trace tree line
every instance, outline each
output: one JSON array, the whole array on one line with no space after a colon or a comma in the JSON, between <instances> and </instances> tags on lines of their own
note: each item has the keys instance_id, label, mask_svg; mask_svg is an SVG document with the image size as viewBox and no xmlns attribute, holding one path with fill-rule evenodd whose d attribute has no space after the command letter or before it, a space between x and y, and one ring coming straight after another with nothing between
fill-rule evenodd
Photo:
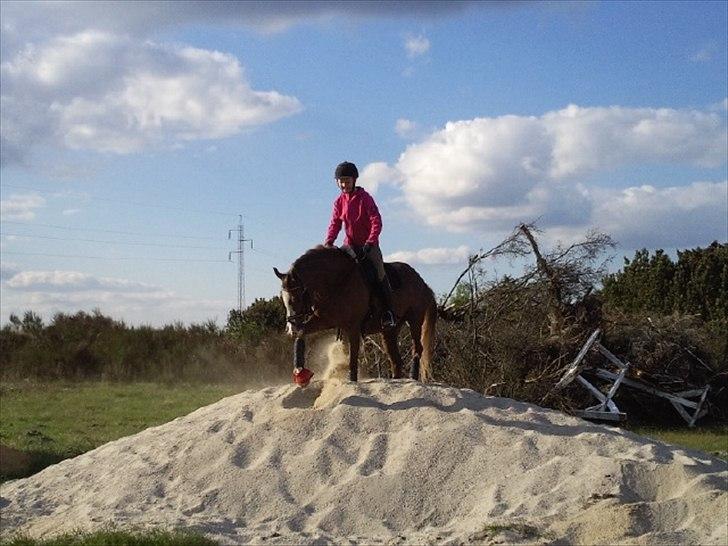
<instances>
[{"instance_id":1,"label":"tree line","mask_svg":"<svg viewBox=\"0 0 728 546\"><path fill-rule=\"evenodd\" d=\"M603 280L602 296L606 304L628 312L651 312L667 315L674 313L700 316L704 321L725 320L728 316L728 244L715 242L707 247L678 251L676 262L660 249L651 254L647 249L638 250L632 259L625 258L624 265L620 271L606 276Z\"/></svg>"},{"instance_id":2,"label":"tree line","mask_svg":"<svg viewBox=\"0 0 728 546\"><path fill-rule=\"evenodd\" d=\"M440 298L439 334L435 357L435 380L489 394L540 403L595 327L603 329L604 342L612 351L633 363L637 372L692 384L711 384L714 406L728 393L728 243L714 242L707 247L678 251L675 260L662 250L638 250L617 272L607 273L605 256L613 244L608 236L594 233L567 248L540 249L534 226L521 226L496 248L472 256L450 293ZM257 299L244 311L230 310L225 326L219 327L213 322L186 326L178 323L159 328L127 325L96 312L55 315L47 324L30 310L21 317L14 315L0 330L0 363L3 379L74 379L145 380L259 383L290 379L291 341L284 335L285 309L279 297ZM495 266L485 267L485 258L510 259L516 257L532 261L521 276L494 275ZM366 341L362 365L370 375L387 377L376 339ZM576 390L571 399L551 401L555 406L579 402ZM410 351L406 332L401 339L403 355Z\"/></svg>"}]
</instances>

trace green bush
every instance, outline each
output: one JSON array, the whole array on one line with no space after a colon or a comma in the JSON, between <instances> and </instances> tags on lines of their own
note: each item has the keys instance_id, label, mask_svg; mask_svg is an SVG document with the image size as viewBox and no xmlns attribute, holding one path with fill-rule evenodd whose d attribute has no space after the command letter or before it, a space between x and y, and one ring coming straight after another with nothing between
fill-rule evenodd
<instances>
[{"instance_id":1,"label":"green bush","mask_svg":"<svg viewBox=\"0 0 728 546\"><path fill-rule=\"evenodd\" d=\"M255 300L250 306L241 312L237 310L230 310L226 328L226 332L231 338L257 343L268 334L282 332L286 323L286 312L281 298L277 296L268 300L260 298Z\"/></svg>"},{"instance_id":2,"label":"green bush","mask_svg":"<svg viewBox=\"0 0 728 546\"><path fill-rule=\"evenodd\" d=\"M240 335L241 330L221 329L211 322L186 326L179 323L157 328L146 326L132 327L98 313L57 314L47 326L38 316L29 311L22 320L13 315L0 332L0 366L3 379L73 380L100 379L115 381L164 381L247 382L251 376L261 379L279 377L289 364L290 342L280 330L273 330L275 315L258 312L264 305L258 304L242 323L248 334ZM264 317L260 325L249 317ZM260 360L261 351L268 360ZM267 303L272 310L274 305Z\"/></svg>"},{"instance_id":3,"label":"green bush","mask_svg":"<svg viewBox=\"0 0 728 546\"><path fill-rule=\"evenodd\" d=\"M700 316L704 321L725 320L728 316L728 243L713 242L709 247L678 251L678 262L674 262L661 250L657 250L652 256L647 249L638 250L632 260L626 258L622 271L604 277L602 293L606 305L627 312L651 312L666 316L675 313Z\"/></svg>"}]
</instances>

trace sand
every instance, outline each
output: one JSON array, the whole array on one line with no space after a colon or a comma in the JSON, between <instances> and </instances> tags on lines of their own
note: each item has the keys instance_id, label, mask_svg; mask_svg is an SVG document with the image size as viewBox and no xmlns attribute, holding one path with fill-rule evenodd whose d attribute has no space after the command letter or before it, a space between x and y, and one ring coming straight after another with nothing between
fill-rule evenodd
<instances>
[{"instance_id":1,"label":"sand","mask_svg":"<svg viewBox=\"0 0 728 546\"><path fill-rule=\"evenodd\" d=\"M19 531L40 538L75 529L93 530L109 525L192 529L227 544L726 544L728 540L728 465L719 459L513 400L483 396L471 390L399 380L370 380L352 383L335 379L315 382L305 389L290 385L245 391L165 424L107 444L85 454L56 464L29 478L9 482L0 487L1 535L4 539Z\"/></svg>"}]
</instances>

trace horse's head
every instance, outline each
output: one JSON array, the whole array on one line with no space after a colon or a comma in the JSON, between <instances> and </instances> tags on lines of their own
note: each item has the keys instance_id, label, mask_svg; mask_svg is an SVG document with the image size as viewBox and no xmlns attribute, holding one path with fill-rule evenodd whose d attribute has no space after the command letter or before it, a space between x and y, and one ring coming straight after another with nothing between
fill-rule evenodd
<instances>
[{"instance_id":1,"label":"horse's head","mask_svg":"<svg viewBox=\"0 0 728 546\"><path fill-rule=\"evenodd\" d=\"M281 297L286 308L287 322L286 330L289 335L300 335L304 330L305 325L313 318L315 311L313 305L312 293L303 283L293 270L284 274L274 267L274 271L277 277L281 280L282 284Z\"/></svg>"},{"instance_id":2,"label":"horse's head","mask_svg":"<svg viewBox=\"0 0 728 546\"><path fill-rule=\"evenodd\" d=\"M282 281L281 297L286 307L287 317L287 330L289 334L299 336L322 326L320 313L327 313L325 324L336 318L335 311L329 303L341 295L342 285L351 275L355 271L356 263L347 253L335 248L327 248L319 246L309 250L295 261L288 272L284 274L274 268L275 275Z\"/></svg>"}]
</instances>

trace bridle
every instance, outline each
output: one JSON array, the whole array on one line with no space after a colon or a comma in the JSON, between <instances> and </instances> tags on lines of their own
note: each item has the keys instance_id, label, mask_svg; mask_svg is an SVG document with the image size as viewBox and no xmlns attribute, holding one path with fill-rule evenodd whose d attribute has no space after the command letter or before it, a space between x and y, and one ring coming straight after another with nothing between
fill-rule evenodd
<instances>
[{"instance_id":1,"label":"bridle","mask_svg":"<svg viewBox=\"0 0 728 546\"><path fill-rule=\"evenodd\" d=\"M305 298L304 301L308 308L306 311L287 316L286 320L293 326L302 326L308 323L315 315L316 311L313 305L308 302L308 297L309 295L308 288L303 286L296 286L298 287L286 289L291 295L300 291L301 298Z\"/></svg>"},{"instance_id":2,"label":"bridle","mask_svg":"<svg viewBox=\"0 0 728 546\"><path fill-rule=\"evenodd\" d=\"M318 316L318 311L311 301L310 292L308 288L301 282L300 277L292 272L288 274L294 281L295 287L285 287L284 289L291 295L295 295L301 298L302 302L307 310L287 316L286 320L291 326L299 328L304 326L316 316ZM347 269L342 273L340 278L336 279L335 286L341 286L351 275L351 270ZM356 254L352 251L345 251L347 255L353 258L352 267L357 267L356 262Z\"/></svg>"}]
</instances>

